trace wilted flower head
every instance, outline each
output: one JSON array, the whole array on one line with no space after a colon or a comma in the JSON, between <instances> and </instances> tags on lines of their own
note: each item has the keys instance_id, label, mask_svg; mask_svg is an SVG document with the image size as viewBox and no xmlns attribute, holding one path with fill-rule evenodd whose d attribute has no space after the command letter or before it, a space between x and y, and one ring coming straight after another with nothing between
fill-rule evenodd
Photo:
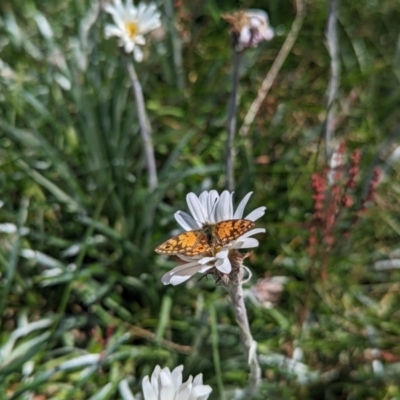
<instances>
[{"instance_id":1,"label":"wilted flower head","mask_svg":"<svg viewBox=\"0 0 400 400\"><path fill-rule=\"evenodd\" d=\"M175 254L186 263L179 266L168 272L162 277L162 281L165 285L169 284L176 285L181 283L187 280L197 273L204 273L214 268L215 273L220 277L232 273L232 263L245 257L236 250L246 248L253 248L259 246L259 241L252 237L255 234L265 232L265 229L259 228L254 229L250 229L240 236L221 246L217 246L209 252L194 256L188 256L177 253ZM233 209L233 193L225 191L219 195L217 191L213 190L209 192L203 191L198 198L194 193L187 194L187 203L193 217L182 211L176 212L174 216L177 222L187 231L197 231L207 225L217 224L222 221L237 220L242 219L244 209L252 193L248 193L243 199L235 211ZM264 215L266 207L258 207L244 218L248 221L255 221Z\"/></svg>"},{"instance_id":2,"label":"wilted flower head","mask_svg":"<svg viewBox=\"0 0 400 400\"><path fill-rule=\"evenodd\" d=\"M262 305L267 308L271 308L279 302L281 296L284 289L284 285L287 281L287 277L283 276L277 276L269 278L265 278L258 280L256 284L251 287L251 291L252 299L257 303Z\"/></svg>"},{"instance_id":3,"label":"wilted flower head","mask_svg":"<svg viewBox=\"0 0 400 400\"><path fill-rule=\"evenodd\" d=\"M183 366L181 365L177 367L171 372L168 367L162 369L157 365L150 378L147 376L143 379L142 386L144 400L206 400L211 392L212 391L211 387L207 385L203 385L202 378L202 374L199 374L193 379L191 375L185 383L182 383L182 376Z\"/></svg>"},{"instance_id":4,"label":"wilted flower head","mask_svg":"<svg viewBox=\"0 0 400 400\"><path fill-rule=\"evenodd\" d=\"M232 26L231 31L234 38L235 51L242 51L250 47L256 47L262 40L270 41L274 36L274 32L269 23L268 15L265 11L256 9L235 12L231 14L226 14L222 16Z\"/></svg>"},{"instance_id":5,"label":"wilted flower head","mask_svg":"<svg viewBox=\"0 0 400 400\"><path fill-rule=\"evenodd\" d=\"M105 28L105 34L106 38L114 36L119 38L119 45L123 46L127 53L133 52L135 60L139 62L143 60L143 54L138 45L145 45L145 40L144 35L149 32L161 26L160 14L157 10L156 5L152 3L148 5L141 3L136 7L133 5L132 0L126 0L126 5L119 0L113 0L113 4L108 4L104 7L105 11L111 14L115 24L107 24Z\"/></svg>"}]
</instances>

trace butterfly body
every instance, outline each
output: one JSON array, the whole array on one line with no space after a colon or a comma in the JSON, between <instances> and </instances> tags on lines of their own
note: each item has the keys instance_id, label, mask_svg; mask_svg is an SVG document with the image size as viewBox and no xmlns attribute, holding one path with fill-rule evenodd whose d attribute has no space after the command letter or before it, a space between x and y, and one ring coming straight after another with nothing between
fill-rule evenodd
<instances>
[{"instance_id":1,"label":"butterfly body","mask_svg":"<svg viewBox=\"0 0 400 400\"><path fill-rule=\"evenodd\" d=\"M235 240L255 226L254 222L246 219L232 219L219 222L215 224L205 223L200 229L184 232L168 240L157 247L155 250L158 254L194 256L210 253L214 254L216 248L219 248Z\"/></svg>"}]
</instances>

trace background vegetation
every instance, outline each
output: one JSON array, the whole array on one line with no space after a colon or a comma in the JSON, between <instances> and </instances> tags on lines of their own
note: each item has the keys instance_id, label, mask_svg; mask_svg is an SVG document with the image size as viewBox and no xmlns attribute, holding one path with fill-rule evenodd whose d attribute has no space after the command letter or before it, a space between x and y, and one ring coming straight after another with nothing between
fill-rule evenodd
<instances>
[{"instance_id":1,"label":"background vegetation","mask_svg":"<svg viewBox=\"0 0 400 400\"><path fill-rule=\"evenodd\" d=\"M173 367L183 363L185 375L203 373L205 382L213 387L212 399L233 398L233 389L246 386L247 366L240 347L238 329L224 291L212 279L192 280L187 285L163 287L159 278L177 263L154 254L154 247L177 231L173 212L186 209L185 194L211 188L223 190L227 105L230 88L231 51L227 24L220 18L221 13L242 8L265 8L277 33L274 40L246 53L240 81L239 126L291 27L297 9L292 1L220 1L206 0L176 2L174 9L175 26L164 17L165 36L154 37L145 61L137 66L151 120L160 185L153 193L149 193L135 106L121 53L114 40L104 40L103 29L107 18L96 1L3 0L0 5L0 236L0 399L120 399L119 382L126 379L133 393L140 391L140 380L158 364ZM261 108L247 138L236 137L236 201L249 191L254 192L247 210L266 205L267 215L256 224L268 230L246 263L254 273L249 289L248 312L263 371L263 383L258 399L400 399L399 295L400 165L395 150L399 144L400 60L400 1L394 0L343 2L339 7L339 31L341 74L336 131L337 141L346 141L348 157L356 149L363 151L353 195L355 206L341 210L332 230L335 243L329 249L319 220L314 256L308 251L310 231L315 215L311 175L325 170L324 127L330 59L324 34L327 17L327 2L320 0L307 0L307 15L295 44ZM283 293L271 308L251 300L251 286L261 277L286 276ZM357 217L377 165L383 171L374 204L368 202L366 211ZM181 76L173 56L173 42L184 57ZM327 192L323 205L327 208L333 199ZM164 16L169 3L159 2Z\"/></svg>"}]
</instances>

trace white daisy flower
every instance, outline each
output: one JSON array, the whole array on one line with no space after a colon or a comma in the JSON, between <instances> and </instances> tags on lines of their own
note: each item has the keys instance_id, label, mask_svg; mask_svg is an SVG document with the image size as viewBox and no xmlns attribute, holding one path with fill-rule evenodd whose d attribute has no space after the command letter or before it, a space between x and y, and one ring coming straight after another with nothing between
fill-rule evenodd
<instances>
[{"instance_id":1,"label":"white daisy flower","mask_svg":"<svg viewBox=\"0 0 400 400\"><path fill-rule=\"evenodd\" d=\"M148 5L141 3L136 7L133 5L132 0L127 0L125 5L119 0L113 0L113 4L108 4L104 6L105 11L111 14L115 24L107 24L105 27L105 37L109 38L114 36L119 38L119 45L124 47L127 53L133 52L134 57L137 62L141 62L143 58L143 54L141 49L136 45L145 45L145 40L144 35L149 32L161 26L160 15L155 4L152 3Z\"/></svg>"},{"instance_id":2,"label":"white daisy flower","mask_svg":"<svg viewBox=\"0 0 400 400\"><path fill-rule=\"evenodd\" d=\"M181 365L177 367L171 372L168 367L162 369L157 365L150 378L147 376L143 379L142 386L144 400L206 400L211 392L212 391L211 387L207 385L203 385L202 378L202 374L199 374L193 379L191 375L185 383L182 383L182 374L183 366Z\"/></svg>"},{"instance_id":3,"label":"white daisy flower","mask_svg":"<svg viewBox=\"0 0 400 400\"><path fill-rule=\"evenodd\" d=\"M187 203L192 216L182 211L176 212L174 216L181 227L187 231L200 229L204 224L209 223L214 224L223 221L233 219L242 219L244 209L252 193L248 193L243 199L235 211L233 211L233 194L225 190L220 196L217 191L213 190L209 192L203 191L198 198L194 193L187 194ZM161 278L164 285L170 284L177 285L187 280L197 273L203 273L214 267L223 274L230 274L232 267L229 257L230 250L234 250L248 248L253 248L258 246L260 242L251 236L258 233L264 233L266 229L256 228L247 232L235 240L225 245L213 256L202 256L190 257L178 255L186 263L175 268L167 273ZM246 216L245 219L255 221L264 215L266 207L259 207Z\"/></svg>"}]
</instances>

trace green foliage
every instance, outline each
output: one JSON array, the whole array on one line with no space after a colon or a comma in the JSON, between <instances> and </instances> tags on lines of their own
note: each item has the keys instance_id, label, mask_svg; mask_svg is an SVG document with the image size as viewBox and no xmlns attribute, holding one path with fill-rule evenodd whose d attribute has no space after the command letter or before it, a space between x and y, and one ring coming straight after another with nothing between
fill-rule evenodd
<instances>
[{"instance_id":1,"label":"green foliage","mask_svg":"<svg viewBox=\"0 0 400 400\"><path fill-rule=\"evenodd\" d=\"M233 398L234 388L246 386L248 368L240 347L238 329L225 292L211 280L193 280L185 286L164 287L159 278L176 263L156 255L152 249L176 229L173 213L185 209L185 194L211 188L223 190L227 104L229 95L231 58L228 29L220 14L238 8L266 8L278 35L272 42L246 52L240 86L239 125L284 40L296 13L291 2L184 2L175 10L177 26L168 25L164 40L154 39L142 64L136 65L151 122L160 184L154 192L148 191L146 168L135 105L122 54L114 40L104 40L103 31L107 17L96 2L19 0L0 3L0 315L0 398L114 399L122 395L121 381L134 393L139 392L141 379L159 365L172 367L184 363L186 376L204 373L204 382L214 387L211 398ZM236 200L249 191L254 191L249 208L267 205L267 214L256 224L268 230L247 262L256 278L284 275L288 278L282 298L272 309L248 301L249 316L263 371L263 384L257 399L322 398L399 398L400 349L399 344L399 271L378 267L386 260L398 261L400 226L399 163L389 156L399 143L398 106L400 100L399 3L395 0L341 3L339 19L341 73L340 104L336 134L351 149L363 149L356 200L360 201L367 194L373 167L380 166L385 174L374 204L354 226L348 222L352 217L340 219L333 250L329 253L321 240L319 251L325 257L315 261L306 253L313 210L311 174L324 168L322 147L326 106L325 95L329 77L329 57L325 45L326 2L311 0L301 33L252 126L249 138L236 137ZM178 67L174 64L171 28L181 38L185 89L179 89Z\"/></svg>"}]
</instances>

